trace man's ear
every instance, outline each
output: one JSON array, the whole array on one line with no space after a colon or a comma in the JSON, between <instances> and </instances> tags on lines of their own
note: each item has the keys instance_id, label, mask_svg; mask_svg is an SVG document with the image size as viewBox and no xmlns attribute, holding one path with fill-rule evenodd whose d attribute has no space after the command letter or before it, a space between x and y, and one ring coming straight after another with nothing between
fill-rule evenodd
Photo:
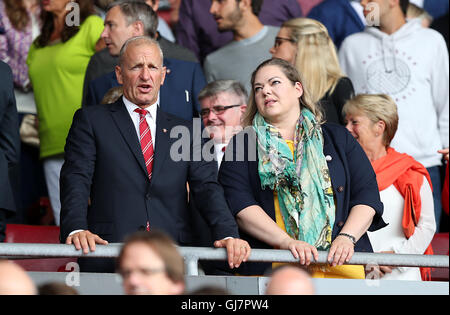
<instances>
[{"instance_id":1,"label":"man's ear","mask_svg":"<svg viewBox=\"0 0 450 315\"><path fill-rule=\"evenodd\" d=\"M238 5L240 8L240 9L245 11L248 10L251 12L253 12L252 7L252 0L240 0L238 4Z\"/></svg>"},{"instance_id":2,"label":"man's ear","mask_svg":"<svg viewBox=\"0 0 450 315\"><path fill-rule=\"evenodd\" d=\"M115 68L116 77L118 81L119 84L123 85L122 72L121 66L117 65Z\"/></svg>"},{"instance_id":3,"label":"man's ear","mask_svg":"<svg viewBox=\"0 0 450 315\"><path fill-rule=\"evenodd\" d=\"M160 0L150 0L147 2L152 3L154 4L150 5L155 12L157 12L159 8Z\"/></svg>"},{"instance_id":4,"label":"man's ear","mask_svg":"<svg viewBox=\"0 0 450 315\"><path fill-rule=\"evenodd\" d=\"M389 0L389 8L391 9L398 6L399 8L400 6L400 0Z\"/></svg>"},{"instance_id":5,"label":"man's ear","mask_svg":"<svg viewBox=\"0 0 450 315\"><path fill-rule=\"evenodd\" d=\"M144 25L142 21L137 21L133 23L133 36L143 36L145 34L145 30Z\"/></svg>"},{"instance_id":6,"label":"man's ear","mask_svg":"<svg viewBox=\"0 0 450 315\"><path fill-rule=\"evenodd\" d=\"M162 68L162 73L161 86L164 85L165 79L167 73L167 69L164 65Z\"/></svg>"}]
</instances>

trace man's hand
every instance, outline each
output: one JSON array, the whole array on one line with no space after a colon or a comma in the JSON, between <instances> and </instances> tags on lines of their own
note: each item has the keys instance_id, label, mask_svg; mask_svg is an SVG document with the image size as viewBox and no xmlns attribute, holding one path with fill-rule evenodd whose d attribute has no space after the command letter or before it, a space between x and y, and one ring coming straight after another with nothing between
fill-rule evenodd
<instances>
[{"instance_id":1,"label":"man's hand","mask_svg":"<svg viewBox=\"0 0 450 315\"><path fill-rule=\"evenodd\" d=\"M380 271L382 272L382 276L386 275L384 274L388 274L392 273L393 269L397 268L396 267L390 266L380 266ZM393 251L383 251L379 253L391 254L395 254L395 252Z\"/></svg>"},{"instance_id":2,"label":"man's hand","mask_svg":"<svg viewBox=\"0 0 450 315\"><path fill-rule=\"evenodd\" d=\"M230 238L226 238L228 239L219 240L213 243L216 248L226 248L227 252L228 260L229 265L231 269L239 267L242 262L246 262L250 255L251 249L247 241L240 239Z\"/></svg>"},{"instance_id":3,"label":"man's hand","mask_svg":"<svg viewBox=\"0 0 450 315\"><path fill-rule=\"evenodd\" d=\"M78 250L82 249L84 254L88 254L90 250L91 251L95 251L96 247L96 244L107 245L108 243L107 241L102 239L98 235L94 234L87 230L83 231L81 231L74 234L70 236L66 239L66 244L73 244L77 250Z\"/></svg>"},{"instance_id":4,"label":"man's hand","mask_svg":"<svg viewBox=\"0 0 450 315\"><path fill-rule=\"evenodd\" d=\"M440 150L437 152L443 155L444 159L448 162L449 162L449 148L445 148L447 149Z\"/></svg>"}]
</instances>

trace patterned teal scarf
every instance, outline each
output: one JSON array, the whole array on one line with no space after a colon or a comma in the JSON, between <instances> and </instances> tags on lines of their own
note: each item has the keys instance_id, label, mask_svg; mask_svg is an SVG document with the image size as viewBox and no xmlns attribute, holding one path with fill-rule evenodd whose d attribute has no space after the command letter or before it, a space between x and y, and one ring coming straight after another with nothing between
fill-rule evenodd
<instances>
[{"instance_id":1,"label":"patterned teal scarf","mask_svg":"<svg viewBox=\"0 0 450 315\"><path fill-rule=\"evenodd\" d=\"M253 121L253 127L257 134L258 143L259 173L262 189L268 188L277 192L282 216L288 233L292 238L306 242L321 250L328 250L331 244L331 234L335 219L335 207L331 182L328 166L323 151L323 140L322 129L315 119L314 115L307 109L303 109L297 124L294 145L296 158L292 159L292 152L284 139L275 127L267 123L258 112Z\"/></svg>"}]
</instances>

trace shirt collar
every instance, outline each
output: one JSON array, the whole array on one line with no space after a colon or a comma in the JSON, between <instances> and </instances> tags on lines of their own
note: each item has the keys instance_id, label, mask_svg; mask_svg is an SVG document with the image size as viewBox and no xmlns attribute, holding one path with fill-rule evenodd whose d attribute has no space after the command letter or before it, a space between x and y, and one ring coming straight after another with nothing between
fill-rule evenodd
<instances>
[{"instance_id":1,"label":"shirt collar","mask_svg":"<svg viewBox=\"0 0 450 315\"><path fill-rule=\"evenodd\" d=\"M158 93L158 97L157 102L146 108L150 115L156 121L157 109L160 103L160 96ZM135 109L140 108L140 107L130 101L124 96L123 97L123 101L131 117L133 113L134 113Z\"/></svg>"},{"instance_id":2,"label":"shirt collar","mask_svg":"<svg viewBox=\"0 0 450 315\"><path fill-rule=\"evenodd\" d=\"M221 153L223 152L223 148L226 148L227 144L223 143L218 143L216 144L215 142L214 146L215 152L220 153Z\"/></svg>"}]
</instances>

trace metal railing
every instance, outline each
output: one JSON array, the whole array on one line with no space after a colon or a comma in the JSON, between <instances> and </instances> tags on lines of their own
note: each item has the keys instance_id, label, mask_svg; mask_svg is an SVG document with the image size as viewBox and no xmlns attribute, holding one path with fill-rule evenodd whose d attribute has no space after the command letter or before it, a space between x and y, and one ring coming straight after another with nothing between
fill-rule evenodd
<instances>
[{"instance_id":1,"label":"metal railing","mask_svg":"<svg viewBox=\"0 0 450 315\"><path fill-rule=\"evenodd\" d=\"M0 258L13 259L59 258L77 258L81 257L102 258L116 258L119 254L122 244L96 245L96 251L85 254L81 250L77 251L73 245L55 244L34 244L12 243L4 243L0 245ZM449 256L437 255L386 254L376 253L366 253L356 252L348 263L352 265L370 265L405 267L418 267L449 268ZM227 254L225 249L221 249L197 247L179 247L180 254L185 258L186 270L187 275L193 276L198 275L198 260L227 260ZM292 263L298 262L289 250L256 249L252 249L248 262L269 262ZM311 263L326 264L328 252L319 251L319 256L317 261Z\"/></svg>"}]
</instances>

